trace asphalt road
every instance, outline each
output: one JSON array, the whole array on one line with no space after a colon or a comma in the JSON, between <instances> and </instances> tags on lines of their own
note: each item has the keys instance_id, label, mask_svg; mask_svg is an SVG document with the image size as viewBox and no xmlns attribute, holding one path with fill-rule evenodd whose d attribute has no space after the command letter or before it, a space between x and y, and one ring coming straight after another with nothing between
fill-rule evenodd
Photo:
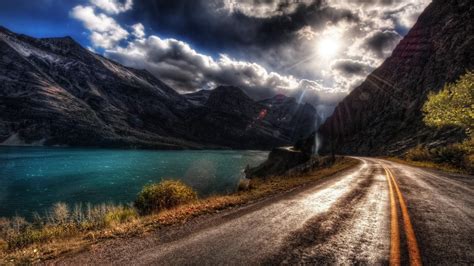
<instances>
[{"instance_id":1,"label":"asphalt road","mask_svg":"<svg viewBox=\"0 0 474 266\"><path fill-rule=\"evenodd\" d=\"M133 239L124 243L120 240L107 242L88 251L50 262L56 264L87 264L142 265L147 264L172 265L313 264L392 264L474 264L474 177L449 174L412 167L380 159L358 158L362 162L357 167L320 181L312 186L235 210L225 212L169 229L151 236Z\"/></svg>"}]
</instances>

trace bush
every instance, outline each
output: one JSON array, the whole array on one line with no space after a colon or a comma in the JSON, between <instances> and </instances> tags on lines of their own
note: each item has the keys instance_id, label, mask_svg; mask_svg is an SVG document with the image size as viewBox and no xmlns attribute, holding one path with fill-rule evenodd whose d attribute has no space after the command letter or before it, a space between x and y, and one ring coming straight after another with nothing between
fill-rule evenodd
<instances>
[{"instance_id":1,"label":"bush","mask_svg":"<svg viewBox=\"0 0 474 266\"><path fill-rule=\"evenodd\" d=\"M246 178L242 178L239 180L238 187L238 191L246 191L250 189L250 179Z\"/></svg>"},{"instance_id":2,"label":"bush","mask_svg":"<svg viewBox=\"0 0 474 266\"><path fill-rule=\"evenodd\" d=\"M459 145L453 144L455 145L451 145L435 148L430 150L431 155L432 159L435 163L443 163L453 165L459 167L463 167L465 152Z\"/></svg>"},{"instance_id":3,"label":"bush","mask_svg":"<svg viewBox=\"0 0 474 266\"><path fill-rule=\"evenodd\" d=\"M108 226L113 226L119 224L126 223L124 222L129 222L137 218L137 214L135 210L133 208L125 207L121 207L123 208L118 208L107 213L104 218L104 223Z\"/></svg>"},{"instance_id":4,"label":"bush","mask_svg":"<svg viewBox=\"0 0 474 266\"><path fill-rule=\"evenodd\" d=\"M407 151L405 155L405 158L412 161L429 162L433 162L439 164L449 165L453 167L460 168L472 173L474 169L474 154L472 154L472 147L470 142L467 141L460 144L453 144L445 146L433 148L429 149L420 145Z\"/></svg>"},{"instance_id":5,"label":"bush","mask_svg":"<svg viewBox=\"0 0 474 266\"><path fill-rule=\"evenodd\" d=\"M406 152L405 157L406 159L414 161L429 161L431 160L431 156L429 150L424 147L420 145L410 149Z\"/></svg>"},{"instance_id":6,"label":"bush","mask_svg":"<svg viewBox=\"0 0 474 266\"><path fill-rule=\"evenodd\" d=\"M5 241L1 239L0 240L0 251L7 250L8 248L8 243Z\"/></svg>"},{"instance_id":7,"label":"bush","mask_svg":"<svg viewBox=\"0 0 474 266\"><path fill-rule=\"evenodd\" d=\"M474 174L474 154L473 154L466 156L464 163L465 163L466 168L470 174Z\"/></svg>"},{"instance_id":8,"label":"bush","mask_svg":"<svg viewBox=\"0 0 474 266\"><path fill-rule=\"evenodd\" d=\"M145 186L138 196L134 203L134 205L141 214L148 214L177 206L181 204L196 200L197 196L196 192L190 187L179 181L166 180L168 181L163 181L157 184L153 184Z\"/></svg>"},{"instance_id":9,"label":"bush","mask_svg":"<svg viewBox=\"0 0 474 266\"><path fill-rule=\"evenodd\" d=\"M62 202L58 202L53 205L48 216L49 224L60 225L68 224L70 216L70 212L69 208L66 204Z\"/></svg>"}]
</instances>

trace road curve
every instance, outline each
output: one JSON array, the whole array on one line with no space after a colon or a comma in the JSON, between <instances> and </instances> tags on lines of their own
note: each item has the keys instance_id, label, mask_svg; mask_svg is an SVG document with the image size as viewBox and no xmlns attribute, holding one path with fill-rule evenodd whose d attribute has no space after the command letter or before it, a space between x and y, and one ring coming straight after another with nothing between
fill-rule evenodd
<instances>
[{"instance_id":1,"label":"road curve","mask_svg":"<svg viewBox=\"0 0 474 266\"><path fill-rule=\"evenodd\" d=\"M409 263L414 264L474 264L474 177L449 174L412 167L380 159L357 157L361 162L358 166L318 182L312 186L235 210L208 217L146 237L132 239L124 244L121 240L106 242L88 251L46 263L51 264L92 264L137 265L154 264L167 265L220 264L231 265L254 264L348 264L357 263L368 264Z\"/></svg>"}]
</instances>

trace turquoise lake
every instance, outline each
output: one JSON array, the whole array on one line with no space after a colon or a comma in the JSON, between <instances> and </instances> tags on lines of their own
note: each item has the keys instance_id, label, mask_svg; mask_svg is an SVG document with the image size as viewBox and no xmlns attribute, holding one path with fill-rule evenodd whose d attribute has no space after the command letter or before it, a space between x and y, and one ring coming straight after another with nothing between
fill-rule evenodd
<instances>
[{"instance_id":1,"label":"turquoise lake","mask_svg":"<svg viewBox=\"0 0 474 266\"><path fill-rule=\"evenodd\" d=\"M72 205L79 202L96 204L105 202L122 203L131 203L144 185L166 179L178 179L193 187L202 196L227 193L235 191L238 181L243 175L243 171L247 165L254 166L262 162L267 158L268 152L260 151L223 151L215 150L193 151L163 151L86 149L64 148L28 147L0 147L0 217L10 217L14 215L30 217L33 212L42 214L56 202L64 202Z\"/></svg>"}]
</instances>

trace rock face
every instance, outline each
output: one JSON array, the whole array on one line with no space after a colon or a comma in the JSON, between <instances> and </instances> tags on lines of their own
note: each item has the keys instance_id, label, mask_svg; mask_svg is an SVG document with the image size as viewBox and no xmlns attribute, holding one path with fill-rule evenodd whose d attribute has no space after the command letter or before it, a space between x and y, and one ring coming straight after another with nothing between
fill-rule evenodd
<instances>
[{"instance_id":1,"label":"rock face","mask_svg":"<svg viewBox=\"0 0 474 266\"><path fill-rule=\"evenodd\" d=\"M399 154L405 150L420 143L435 145L457 141L461 136L457 129L435 130L424 125L422 120L423 116L421 109L427 98L427 93L439 91L448 82L453 82L468 70L473 70L474 48L474 3L470 0L460 0L450 1L434 0L420 16L417 22L395 49L390 57L378 68L358 87L337 106L334 113L322 126L320 130L324 144L323 151L328 152L334 147L335 152L343 154Z\"/></svg>"},{"instance_id":2,"label":"rock face","mask_svg":"<svg viewBox=\"0 0 474 266\"><path fill-rule=\"evenodd\" d=\"M279 97L279 101L272 99L256 102L239 89L231 86L221 86L209 92L198 92L187 97L195 100L195 107L191 108L186 123L191 134L196 141L200 140L206 143L215 143L219 145L233 147L237 146L246 149L252 149L259 146L272 147L291 144L300 138L304 138L314 131L314 125L316 117L316 111L312 106L297 104L293 98ZM268 104L274 100L276 104ZM292 126L297 128L291 131Z\"/></svg>"},{"instance_id":3,"label":"rock face","mask_svg":"<svg viewBox=\"0 0 474 266\"><path fill-rule=\"evenodd\" d=\"M256 178L254 177L264 178L270 176L279 176L291 169L308 161L311 157L311 155L295 150L291 147L278 147L280 148L275 148L270 152L269 156L266 161L256 167L252 168L247 168L245 172L247 178Z\"/></svg>"},{"instance_id":4,"label":"rock face","mask_svg":"<svg viewBox=\"0 0 474 266\"><path fill-rule=\"evenodd\" d=\"M259 101L260 104L264 105L266 109L270 110L267 115L267 120L272 126L280 129L282 135L291 140L293 143L309 136L314 132L316 126L319 122L319 117L314 107L307 103L301 104L297 103L296 99L292 97L287 97L280 94L268 99Z\"/></svg>"},{"instance_id":5,"label":"rock face","mask_svg":"<svg viewBox=\"0 0 474 266\"><path fill-rule=\"evenodd\" d=\"M203 106L207 101L212 91L210 90L199 90L199 91L191 93L185 94L182 96L186 97L187 100L197 106Z\"/></svg>"},{"instance_id":6,"label":"rock face","mask_svg":"<svg viewBox=\"0 0 474 266\"><path fill-rule=\"evenodd\" d=\"M286 145L294 140L279 124L269 121L266 115L261 113L265 106L252 100L237 88L225 87L195 95L181 95L145 70L139 70L126 67L93 53L82 47L69 37L37 39L17 34L0 27L0 144L31 144L85 146L153 148L167 149L188 148L238 148L269 149L278 145ZM316 112L296 103L294 109L305 109L300 115L311 121ZM314 128L302 126L294 136L303 135Z\"/></svg>"},{"instance_id":7,"label":"rock face","mask_svg":"<svg viewBox=\"0 0 474 266\"><path fill-rule=\"evenodd\" d=\"M0 33L0 122L2 130L0 134L0 143L14 135L26 143L41 141L48 145L97 146L128 146L166 148L189 147L198 147L198 144L184 141L181 137L185 135L186 129L182 123L178 123L185 116L184 111L191 104L172 89L147 72L124 67L86 50L70 38L59 38L37 39L13 33L3 28Z\"/></svg>"}]
</instances>

